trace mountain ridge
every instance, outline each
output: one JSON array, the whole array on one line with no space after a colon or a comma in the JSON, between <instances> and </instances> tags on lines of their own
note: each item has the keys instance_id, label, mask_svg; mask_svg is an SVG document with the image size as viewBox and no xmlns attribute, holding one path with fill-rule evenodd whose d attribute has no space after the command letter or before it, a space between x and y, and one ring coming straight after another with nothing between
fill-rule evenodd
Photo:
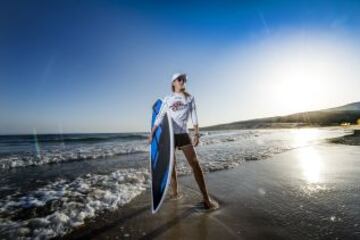
<instances>
[{"instance_id":1,"label":"mountain ridge","mask_svg":"<svg viewBox=\"0 0 360 240\"><path fill-rule=\"evenodd\" d=\"M282 116L278 116L239 121L228 123L214 125L200 128L203 130L223 130L238 129L261 128L285 128L294 127L317 126L335 126L343 124L359 124L360 120L360 102L353 102L348 104L337 107L311 111L303 112L296 113Z\"/></svg>"}]
</instances>

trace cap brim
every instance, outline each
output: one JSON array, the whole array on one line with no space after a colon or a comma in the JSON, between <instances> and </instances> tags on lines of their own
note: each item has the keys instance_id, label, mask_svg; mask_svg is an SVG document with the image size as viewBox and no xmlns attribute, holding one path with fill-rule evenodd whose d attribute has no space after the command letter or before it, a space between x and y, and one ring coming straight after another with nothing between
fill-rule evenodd
<instances>
[{"instance_id":1,"label":"cap brim","mask_svg":"<svg viewBox=\"0 0 360 240\"><path fill-rule=\"evenodd\" d=\"M171 81L174 81L181 77L184 77L184 82L187 82L187 75L185 74L183 74L176 77L176 78Z\"/></svg>"}]
</instances>

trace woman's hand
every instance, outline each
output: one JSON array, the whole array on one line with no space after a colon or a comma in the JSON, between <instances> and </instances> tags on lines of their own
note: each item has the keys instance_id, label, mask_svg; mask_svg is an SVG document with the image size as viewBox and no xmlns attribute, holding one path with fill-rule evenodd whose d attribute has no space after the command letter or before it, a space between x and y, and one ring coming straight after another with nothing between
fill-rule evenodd
<instances>
[{"instance_id":1,"label":"woman's hand","mask_svg":"<svg viewBox=\"0 0 360 240\"><path fill-rule=\"evenodd\" d=\"M152 128L147 140L147 143L150 144L151 144L153 136L158 126L156 125L155 124L153 128Z\"/></svg>"},{"instance_id":2,"label":"woman's hand","mask_svg":"<svg viewBox=\"0 0 360 240\"><path fill-rule=\"evenodd\" d=\"M147 142L148 145L151 144L152 140L152 135L154 134L150 133L148 137Z\"/></svg>"},{"instance_id":3,"label":"woman's hand","mask_svg":"<svg viewBox=\"0 0 360 240\"><path fill-rule=\"evenodd\" d=\"M195 147L199 144L200 140L198 139L200 139L200 135L199 134L195 134L193 140L193 146Z\"/></svg>"}]
</instances>

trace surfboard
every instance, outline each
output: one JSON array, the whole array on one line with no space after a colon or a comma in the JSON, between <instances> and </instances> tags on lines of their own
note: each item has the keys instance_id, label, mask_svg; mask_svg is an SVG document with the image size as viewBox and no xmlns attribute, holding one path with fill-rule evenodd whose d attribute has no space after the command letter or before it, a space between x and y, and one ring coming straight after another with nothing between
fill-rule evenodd
<instances>
[{"instance_id":1,"label":"surfboard","mask_svg":"<svg viewBox=\"0 0 360 240\"><path fill-rule=\"evenodd\" d=\"M151 186L151 190L152 202L151 207L152 213L156 213L160 208L165 198L166 193L170 182L171 175L174 162L174 137L172 123L171 118L167 112L162 121L157 129L154 134L150 147L150 161L151 177L152 181ZM162 100L158 99L153 105L152 110L152 115L151 128L153 127L156 117L160 110L162 104Z\"/></svg>"}]
</instances>

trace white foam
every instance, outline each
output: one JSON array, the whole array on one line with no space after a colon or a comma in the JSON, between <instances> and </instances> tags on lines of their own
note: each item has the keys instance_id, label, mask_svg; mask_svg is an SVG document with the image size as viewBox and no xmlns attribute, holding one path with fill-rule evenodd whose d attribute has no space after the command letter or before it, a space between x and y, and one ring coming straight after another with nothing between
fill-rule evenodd
<instances>
[{"instance_id":1,"label":"white foam","mask_svg":"<svg viewBox=\"0 0 360 240\"><path fill-rule=\"evenodd\" d=\"M148 148L145 141L128 141L130 142L112 143L105 143L86 145L85 144L79 145L62 145L46 146L40 149L40 153L30 152L31 151L26 152L14 153L0 158L0 168L6 169L18 167L35 166L54 163L58 163L70 161L106 158L126 154L148 152Z\"/></svg>"},{"instance_id":2,"label":"white foam","mask_svg":"<svg viewBox=\"0 0 360 240\"><path fill-rule=\"evenodd\" d=\"M58 236L62 236L77 227L83 224L85 220L93 217L104 210L108 210L113 211L119 207L123 206L150 186L150 179L147 169L123 169L115 171L108 175L89 174L77 178L71 182L61 179L36 190L28 193L25 196L11 195L0 201L0 232L10 238L33 239L49 239ZM40 217L25 217L20 220L15 220L10 217L18 216L27 209L32 209L48 213L44 216Z\"/></svg>"},{"instance_id":3,"label":"white foam","mask_svg":"<svg viewBox=\"0 0 360 240\"><path fill-rule=\"evenodd\" d=\"M231 145L234 143L238 144L241 148L251 149L257 152L257 148L262 148L267 147L276 153L276 150L289 149L311 144L315 141L323 140L327 138L343 136L345 134L345 130L337 128L310 128L306 129L283 129L239 130L203 132L199 147L201 148L212 144L214 149L218 145ZM40 147L39 153L31 152L22 152L0 157L0 168L7 169L17 167L36 166L45 164L66 162L71 161L106 158L124 154L141 153L149 152L149 148L145 140L135 140L137 141L119 142L111 142L95 144L80 144L58 145L46 145L46 147Z\"/></svg>"},{"instance_id":4,"label":"white foam","mask_svg":"<svg viewBox=\"0 0 360 240\"><path fill-rule=\"evenodd\" d=\"M227 169L235 167L241 164L245 161L258 160L264 159L287 150L310 145L320 143L329 138L338 137L348 133L342 129L338 128L306 128L302 129L277 129L247 130L219 131L211 132L211 134L204 134L201 139L200 146L196 149L199 159L203 171L208 172ZM176 161L178 174L182 175L190 174L191 170L182 153L178 150L176 157L179 161Z\"/></svg>"}]
</instances>

